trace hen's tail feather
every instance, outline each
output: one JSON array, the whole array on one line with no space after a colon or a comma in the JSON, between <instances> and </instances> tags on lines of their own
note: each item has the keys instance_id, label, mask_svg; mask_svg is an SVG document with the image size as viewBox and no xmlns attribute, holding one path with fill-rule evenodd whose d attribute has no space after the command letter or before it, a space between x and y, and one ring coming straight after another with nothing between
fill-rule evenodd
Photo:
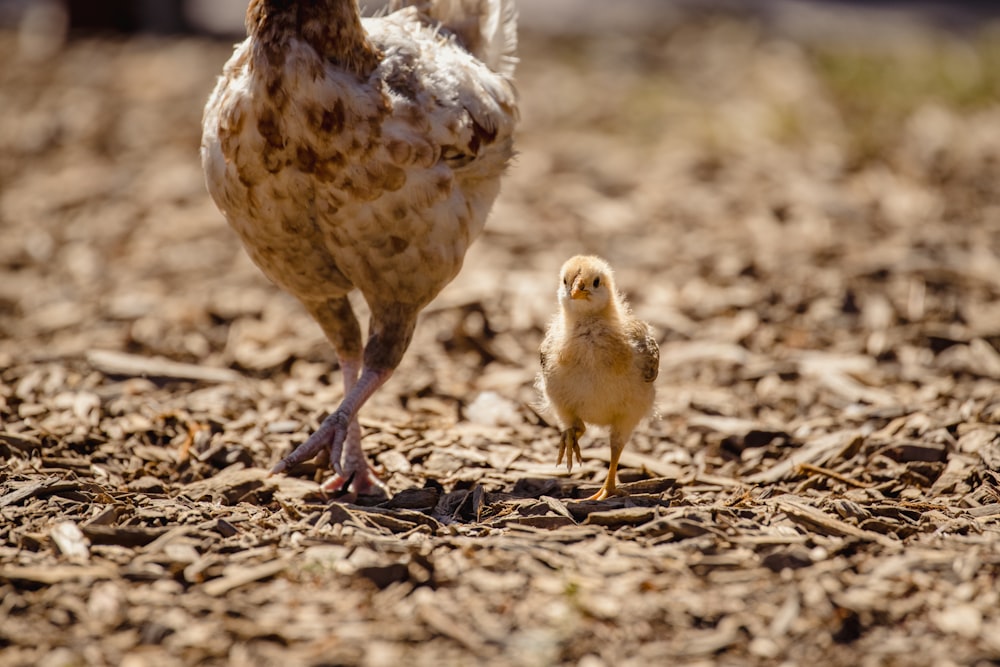
<instances>
[{"instance_id":1,"label":"hen's tail feather","mask_svg":"<svg viewBox=\"0 0 1000 667\"><path fill-rule=\"evenodd\" d=\"M389 3L391 11L407 6L415 6L419 12L454 35L463 46L492 70L505 77L512 78L517 61L517 12L515 0L393 0Z\"/></svg>"}]
</instances>

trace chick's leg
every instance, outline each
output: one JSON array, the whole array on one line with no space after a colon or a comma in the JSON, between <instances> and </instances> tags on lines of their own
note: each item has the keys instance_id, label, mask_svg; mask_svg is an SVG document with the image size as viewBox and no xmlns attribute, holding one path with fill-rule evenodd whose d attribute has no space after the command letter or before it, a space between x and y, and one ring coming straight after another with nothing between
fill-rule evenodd
<instances>
[{"instance_id":1,"label":"chick's leg","mask_svg":"<svg viewBox=\"0 0 1000 667\"><path fill-rule=\"evenodd\" d=\"M586 499L589 500L603 500L609 497L622 494L616 487L617 469L620 457L631 432L622 433L619 429L612 427L610 435L610 440L611 450L608 474L604 483L597 493Z\"/></svg>"}]
</instances>

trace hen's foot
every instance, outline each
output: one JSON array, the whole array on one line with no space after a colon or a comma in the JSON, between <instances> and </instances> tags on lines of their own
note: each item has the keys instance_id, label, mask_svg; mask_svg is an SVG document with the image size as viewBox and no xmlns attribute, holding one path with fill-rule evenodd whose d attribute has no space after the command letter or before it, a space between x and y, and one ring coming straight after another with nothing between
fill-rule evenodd
<instances>
[{"instance_id":1,"label":"hen's foot","mask_svg":"<svg viewBox=\"0 0 1000 667\"><path fill-rule=\"evenodd\" d=\"M391 497L388 488L378 475L378 471L365 462L360 469L335 474L323 482L320 488L323 493L334 499L349 502L356 500L358 496L373 495L381 495L387 498Z\"/></svg>"},{"instance_id":2,"label":"hen's foot","mask_svg":"<svg viewBox=\"0 0 1000 667\"><path fill-rule=\"evenodd\" d=\"M320 466L325 466L328 462L339 475L343 472L340 464L344 441L348 433L349 417L341 411L337 411L326 418L315 432L303 443L282 459L271 469L270 473L274 474L283 472L294 466L317 457Z\"/></svg>"}]
</instances>

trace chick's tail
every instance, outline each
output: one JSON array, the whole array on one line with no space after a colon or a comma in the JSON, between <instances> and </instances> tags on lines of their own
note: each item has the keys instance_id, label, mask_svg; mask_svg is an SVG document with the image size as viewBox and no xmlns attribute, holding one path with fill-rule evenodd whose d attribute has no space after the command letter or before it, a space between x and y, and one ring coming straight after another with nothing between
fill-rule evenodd
<instances>
[{"instance_id":1,"label":"chick's tail","mask_svg":"<svg viewBox=\"0 0 1000 667\"><path fill-rule=\"evenodd\" d=\"M515 0L391 0L390 9L394 10L406 6L415 6L419 12L455 36L464 47L493 71L509 79L513 76L517 60L517 12Z\"/></svg>"}]
</instances>

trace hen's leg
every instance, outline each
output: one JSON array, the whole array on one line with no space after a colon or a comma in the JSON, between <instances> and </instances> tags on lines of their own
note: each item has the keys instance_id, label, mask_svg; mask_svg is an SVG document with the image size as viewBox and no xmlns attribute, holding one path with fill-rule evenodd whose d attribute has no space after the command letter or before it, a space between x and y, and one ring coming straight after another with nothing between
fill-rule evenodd
<instances>
[{"instance_id":1,"label":"hen's leg","mask_svg":"<svg viewBox=\"0 0 1000 667\"><path fill-rule=\"evenodd\" d=\"M361 363L359 359L350 358L338 356L344 389L344 396L347 396L357 381ZM317 467L324 468L332 467L329 458L330 453L328 449L322 449L316 456ZM348 439L355 435L360 441L360 427L355 425L357 420L353 420L348 430Z\"/></svg>"},{"instance_id":2,"label":"hen's leg","mask_svg":"<svg viewBox=\"0 0 1000 667\"><path fill-rule=\"evenodd\" d=\"M322 489L327 492L341 491L347 483L354 492L364 494L369 492L375 487L380 488L388 497L388 491L366 460L361 445L361 430L357 412L347 425L342 452L339 459L340 469L334 466L335 474L323 482ZM351 394L358 382L360 369L362 365L360 359L347 359L341 358L340 362L343 375L345 397ZM318 459L330 454L329 449L322 448Z\"/></svg>"},{"instance_id":3,"label":"hen's leg","mask_svg":"<svg viewBox=\"0 0 1000 667\"><path fill-rule=\"evenodd\" d=\"M382 486L369 467L360 445L360 428L357 424L357 414L364 403L387 381L398 364L412 336L416 313L397 307L386 309L372 308L383 316L373 318L369 340L364 352L364 366L359 379L347 390L345 397L335 412L328 416L308 440L283 459L272 469L272 473L282 472L289 467L315 457L325 450L329 452L329 460L336 475L323 484L325 489L332 490L342 487L349 479L351 490L358 493L366 493L376 486ZM329 327L321 318L320 322L336 347L338 343L330 333L339 334L343 331L335 326ZM348 304L345 308L356 328L357 324ZM348 379L345 375L345 388Z\"/></svg>"},{"instance_id":4,"label":"hen's leg","mask_svg":"<svg viewBox=\"0 0 1000 667\"><path fill-rule=\"evenodd\" d=\"M349 396L357 383L362 363L362 343L360 327L347 296L316 302L303 302L306 307L321 327L337 353L343 378L344 396ZM331 440L313 453L320 468L329 466L338 471L342 469L342 463L339 456L331 457ZM346 441L349 447L356 451L361 451L360 443L361 435L360 427L356 415L349 422L346 428ZM280 472L311 457L306 455L299 456L299 452L306 448L303 444L290 455L277 464L272 472ZM324 483L325 490L334 490L342 486L343 480L337 483L338 475Z\"/></svg>"},{"instance_id":5,"label":"hen's leg","mask_svg":"<svg viewBox=\"0 0 1000 667\"><path fill-rule=\"evenodd\" d=\"M370 493L375 487L384 488L368 464L360 445L360 428L357 421L358 410L392 374L392 370L374 370L366 368L359 379L334 413L328 416L319 427L307 440L277 464L270 472L279 473L292 466L327 452L328 457L335 475L323 483L323 488L326 492L339 490L350 480L350 490L359 494Z\"/></svg>"},{"instance_id":6,"label":"hen's leg","mask_svg":"<svg viewBox=\"0 0 1000 667\"><path fill-rule=\"evenodd\" d=\"M377 489L388 497L389 491L370 464L361 447L361 432L356 410L349 424L344 440L340 460L340 471L325 481L322 486L323 491L331 492L343 490L361 494L371 494ZM362 394L361 403L365 402L391 376L392 370L382 373L369 374L369 378L364 378L371 387ZM340 409L344 408L343 403Z\"/></svg>"}]
</instances>

